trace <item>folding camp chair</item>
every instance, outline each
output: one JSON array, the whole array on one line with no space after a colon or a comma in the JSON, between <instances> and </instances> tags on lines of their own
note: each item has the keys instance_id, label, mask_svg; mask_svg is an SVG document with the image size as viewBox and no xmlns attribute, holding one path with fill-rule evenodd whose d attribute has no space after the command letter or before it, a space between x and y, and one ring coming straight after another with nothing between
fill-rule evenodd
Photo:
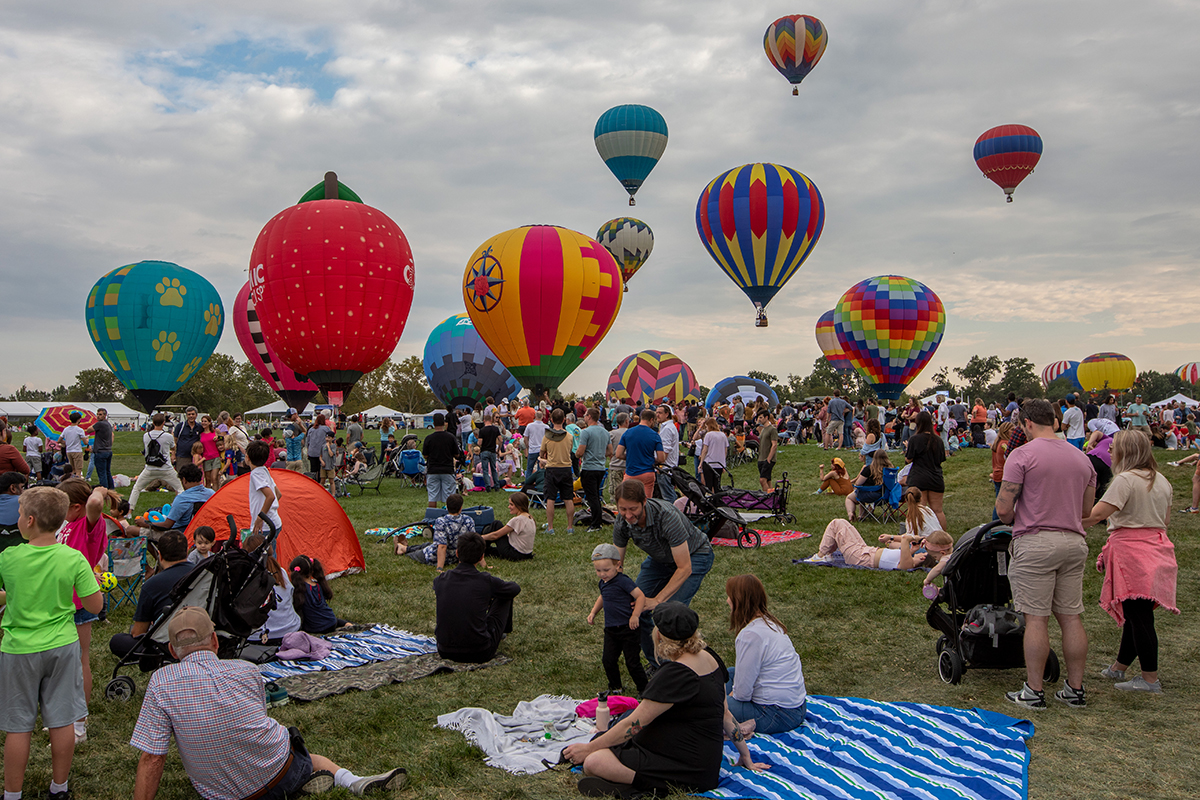
<instances>
[{"instance_id":1,"label":"folding camp chair","mask_svg":"<svg viewBox=\"0 0 1200 800\"><path fill-rule=\"evenodd\" d=\"M379 494L384 475L384 464L376 464L376 465L368 467L360 474L354 477L347 477L343 479L343 483L347 486L357 486L360 490L360 496L364 493L366 488L372 488Z\"/></svg>"},{"instance_id":2,"label":"folding camp chair","mask_svg":"<svg viewBox=\"0 0 1200 800\"><path fill-rule=\"evenodd\" d=\"M881 482L882 490L871 499L861 504L862 509L865 516L877 522L883 523L892 522L900 519L903 515L900 509L903 498L903 489L898 482L899 468L884 468Z\"/></svg>"},{"instance_id":3,"label":"folding camp chair","mask_svg":"<svg viewBox=\"0 0 1200 800\"><path fill-rule=\"evenodd\" d=\"M130 538L110 538L107 551L109 562L109 570L117 578L117 586L108 595L112 609L118 608L126 603L136 605L140 587L147 565L147 540L144 536Z\"/></svg>"}]
</instances>

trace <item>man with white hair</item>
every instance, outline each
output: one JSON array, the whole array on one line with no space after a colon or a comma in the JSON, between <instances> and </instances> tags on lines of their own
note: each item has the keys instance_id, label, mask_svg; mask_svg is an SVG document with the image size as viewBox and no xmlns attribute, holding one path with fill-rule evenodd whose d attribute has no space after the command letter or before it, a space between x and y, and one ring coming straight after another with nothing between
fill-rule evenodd
<instances>
[{"instance_id":1,"label":"man with white hair","mask_svg":"<svg viewBox=\"0 0 1200 800\"><path fill-rule=\"evenodd\" d=\"M196 791L204 798L254 798L258 800L280 800L292 796L326 791L337 785L355 795L400 788L407 781L404 769L395 769L376 775L359 777L322 756L309 753L297 728L286 728L267 715L264 685L257 667L246 661L217 659L218 641L211 618L203 608L183 607L168 621L169 649L180 662L160 668L151 677L130 744L141 751L134 792L134 800L152 800L157 794L172 736L174 736L184 768Z\"/></svg>"}]
</instances>

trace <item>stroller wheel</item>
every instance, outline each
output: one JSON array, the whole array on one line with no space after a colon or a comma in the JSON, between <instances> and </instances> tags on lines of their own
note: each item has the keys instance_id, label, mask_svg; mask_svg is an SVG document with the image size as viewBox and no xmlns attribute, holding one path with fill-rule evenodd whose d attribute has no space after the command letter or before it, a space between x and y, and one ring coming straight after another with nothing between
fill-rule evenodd
<instances>
[{"instance_id":1,"label":"stroller wheel","mask_svg":"<svg viewBox=\"0 0 1200 800\"><path fill-rule=\"evenodd\" d=\"M746 549L755 549L761 547L761 536L757 531L743 527L739 527L737 542L739 548Z\"/></svg>"},{"instance_id":2,"label":"stroller wheel","mask_svg":"<svg viewBox=\"0 0 1200 800\"><path fill-rule=\"evenodd\" d=\"M945 683L956 685L960 683L965 670L964 662L961 656L955 651L951 649L943 649L938 656L938 667L939 675Z\"/></svg>"},{"instance_id":3,"label":"stroller wheel","mask_svg":"<svg viewBox=\"0 0 1200 800\"><path fill-rule=\"evenodd\" d=\"M936 645L936 652L939 656L949 645L949 638L944 634L939 636Z\"/></svg>"},{"instance_id":4,"label":"stroller wheel","mask_svg":"<svg viewBox=\"0 0 1200 800\"><path fill-rule=\"evenodd\" d=\"M122 675L114 678L108 683L105 689L105 695L106 699L115 701L128 702L132 699L136 691L136 686L132 678Z\"/></svg>"},{"instance_id":5,"label":"stroller wheel","mask_svg":"<svg viewBox=\"0 0 1200 800\"><path fill-rule=\"evenodd\" d=\"M1060 662L1055 652L1051 650L1048 655L1045 667L1043 679L1046 684L1056 684L1060 677Z\"/></svg>"}]
</instances>

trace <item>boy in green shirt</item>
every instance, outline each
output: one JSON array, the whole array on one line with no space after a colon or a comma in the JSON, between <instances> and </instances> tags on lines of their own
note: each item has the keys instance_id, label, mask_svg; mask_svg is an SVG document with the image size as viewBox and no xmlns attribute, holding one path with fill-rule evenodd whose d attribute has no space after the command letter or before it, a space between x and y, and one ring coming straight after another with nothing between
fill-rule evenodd
<instances>
[{"instance_id":1,"label":"boy in green shirt","mask_svg":"<svg viewBox=\"0 0 1200 800\"><path fill-rule=\"evenodd\" d=\"M2 625L4 635L0 645L0 729L7 733L4 749L4 791L9 800L20 798L36 717L40 706L43 722L49 728L52 760L51 800L69 800L68 779L75 744L74 721L87 715L73 593L77 593L84 608L95 615L103 608L103 598L95 576L81 552L55 541L55 533L65 520L70 498L56 487L35 487L24 492L20 498L18 527L26 543L0 552L0 586L7 604Z\"/></svg>"}]
</instances>

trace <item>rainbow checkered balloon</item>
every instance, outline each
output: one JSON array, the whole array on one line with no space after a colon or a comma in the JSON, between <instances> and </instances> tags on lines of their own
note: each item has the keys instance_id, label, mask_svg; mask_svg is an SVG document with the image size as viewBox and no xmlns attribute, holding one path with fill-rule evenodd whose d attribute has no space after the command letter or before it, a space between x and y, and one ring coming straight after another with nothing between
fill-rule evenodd
<instances>
[{"instance_id":1,"label":"rainbow checkered balloon","mask_svg":"<svg viewBox=\"0 0 1200 800\"><path fill-rule=\"evenodd\" d=\"M881 399L897 399L906 387L922 370L936 351L944 333L946 317L944 306L936 294L921 282L900 276L877 276L854 285L839 300L834 310L834 324L838 339L855 369L873 386Z\"/></svg>"},{"instance_id":2,"label":"rainbow checkered balloon","mask_svg":"<svg viewBox=\"0 0 1200 800\"><path fill-rule=\"evenodd\" d=\"M688 399L699 400L696 378L691 368L677 356L669 352L648 350L633 354L622 360L611 374L607 387L609 398L635 404L639 399L646 405L665 398L674 404Z\"/></svg>"}]
</instances>

